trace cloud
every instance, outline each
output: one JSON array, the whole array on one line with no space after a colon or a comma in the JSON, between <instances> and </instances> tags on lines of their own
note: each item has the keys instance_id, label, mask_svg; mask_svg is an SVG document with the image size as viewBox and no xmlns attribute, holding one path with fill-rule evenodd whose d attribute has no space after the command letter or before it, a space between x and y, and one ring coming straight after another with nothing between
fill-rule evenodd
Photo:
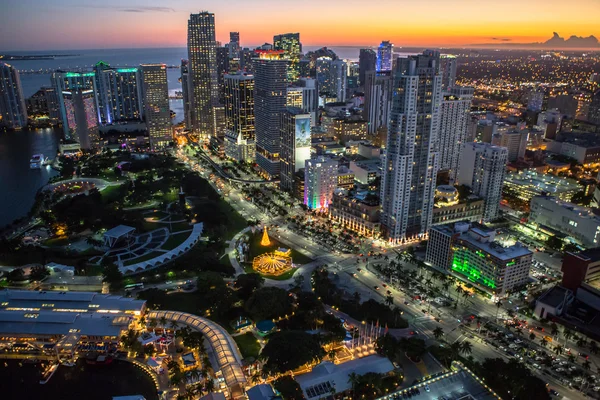
<instances>
[{"instance_id":1,"label":"cloud","mask_svg":"<svg viewBox=\"0 0 600 400\"><path fill-rule=\"evenodd\" d=\"M498 41L508 42L512 40L513 39L507 38L500 38L492 37L491 40Z\"/></svg>"}]
</instances>

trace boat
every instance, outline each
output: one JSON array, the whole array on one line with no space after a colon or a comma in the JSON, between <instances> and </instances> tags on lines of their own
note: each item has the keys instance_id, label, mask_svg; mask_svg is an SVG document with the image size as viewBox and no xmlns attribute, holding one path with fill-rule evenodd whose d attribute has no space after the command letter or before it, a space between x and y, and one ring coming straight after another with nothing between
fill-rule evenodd
<instances>
[{"instance_id":1,"label":"boat","mask_svg":"<svg viewBox=\"0 0 600 400\"><path fill-rule=\"evenodd\" d=\"M31 157L30 162L30 169L41 169L42 165L44 161L44 155L42 154L35 154Z\"/></svg>"}]
</instances>

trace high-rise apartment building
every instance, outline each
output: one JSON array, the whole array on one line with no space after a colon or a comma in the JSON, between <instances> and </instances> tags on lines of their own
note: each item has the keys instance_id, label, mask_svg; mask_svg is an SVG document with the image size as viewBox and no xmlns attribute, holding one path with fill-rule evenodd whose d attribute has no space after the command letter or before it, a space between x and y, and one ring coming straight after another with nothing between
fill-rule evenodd
<instances>
[{"instance_id":1,"label":"high-rise apartment building","mask_svg":"<svg viewBox=\"0 0 600 400\"><path fill-rule=\"evenodd\" d=\"M254 102L255 106L256 148L256 161L263 175L270 179L278 176L280 168L280 133L281 113L285 110L287 98L287 68L288 62L282 51L260 51L257 58L253 59L253 66L255 82Z\"/></svg>"},{"instance_id":2,"label":"high-rise apartment building","mask_svg":"<svg viewBox=\"0 0 600 400\"><path fill-rule=\"evenodd\" d=\"M375 134L381 127L387 127L389 117L392 94L393 82L391 73L378 73L374 70L370 70L365 73L364 84L364 100L363 113L364 117L368 122L368 134Z\"/></svg>"},{"instance_id":3,"label":"high-rise apartment building","mask_svg":"<svg viewBox=\"0 0 600 400\"><path fill-rule=\"evenodd\" d=\"M600 89L592 96L592 100L589 106L588 111L587 120L592 123L600 125Z\"/></svg>"},{"instance_id":4,"label":"high-rise apartment building","mask_svg":"<svg viewBox=\"0 0 600 400\"><path fill-rule=\"evenodd\" d=\"M299 108L311 115L311 126L315 126L317 121L318 100L319 100L316 80L311 78L301 78L292 86L288 86L287 93L286 106Z\"/></svg>"},{"instance_id":5,"label":"high-rise apartment building","mask_svg":"<svg viewBox=\"0 0 600 400\"><path fill-rule=\"evenodd\" d=\"M191 14L188 23L188 49L189 71L191 82L191 90L190 102L192 129L202 138L207 138L212 135L214 118L213 113L213 106L218 105L218 83L216 53L215 24L214 14L207 12L202 12L197 14Z\"/></svg>"},{"instance_id":6,"label":"high-rise apartment building","mask_svg":"<svg viewBox=\"0 0 600 400\"><path fill-rule=\"evenodd\" d=\"M441 106L441 120L439 136L440 170L449 171L449 177L453 180L458 170L459 158L462 144L466 142L468 128L470 120L470 110L474 92L474 88L457 86L450 87L443 94L443 98Z\"/></svg>"},{"instance_id":7,"label":"high-rise apartment building","mask_svg":"<svg viewBox=\"0 0 600 400\"><path fill-rule=\"evenodd\" d=\"M484 199L484 204L483 221L490 221L497 218L500 204L503 184L508 156L508 152L506 148L492 145L485 143L467 143L462 146L460 153L460 162L458 172L456 176L456 183L470 187L474 194Z\"/></svg>"},{"instance_id":8,"label":"high-rise apartment building","mask_svg":"<svg viewBox=\"0 0 600 400\"><path fill-rule=\"evenodd\" d=\"M255 160L255 154L256 150L255 141L255 130L254 97L255 83L253 75L237 74L237 75L225 75L225 116L226 124L225 147L225 152L227 156L236 160L246 162L251 162Z\"/></svg>"},{"instance_id":9,"label":"high-rise apartment building","mask_svg":"<svg viewBox=\"0 0 600 400\"><path fill-rule=\"evenodd\" d=\"M311 157L311 115L300 108L292 107L287 107L285 111L281 114L281 145L280 158L281 162L280 173L280 189L291 192L294 190L294 176L300 169L305 167L305 161Z\"/></svg>"},{"instance_id":10,"label":"high-rise apartment building","mask_svg":"<svg viewBox=\"0 0 600 400\"><path fill-rule=\"evenodd\" d=\"M217 73L218 91L218 100L219 104L224 104L224 76L230 73L230 66L229 49L226 47L217 47L216 50Z\"/></svg>"},{"instance_id":11,"label":"high-rise apartment building","mask_svg":"<svg viewBox=\"0 0 600 400\"><path fill-rule=\"evenodd\" d=\"M512 128L503 126L497 128L497 132L499 132L492 137L492 144L507 148L508 152L508 162L514 162L525 156L525 154L529 137L529 131L525 129Z\"/></svg>"},{"instance_id":12,"label":"high-rise apartment building","mask_svg":"<svg viewBox=\"0 0 600 400\"><path fill-rule=\"evenodd\" d=\"M381 197L382 205L382 230L391 243L399 243L424 237L428 232L432 218L436 175L439 165L438 142L442 95L439 71L439 53L435 51L426 51L422 54L398 59L396 68L393 74L394 78L393 96L388 129L386 151L382 161Z\"/></svg>"},{"instance_id":13,"label":"high-rise apartment building","mask_svg":"<svg viewBox=\"0 0 600 400\"><path fill-rule=\"evenodd\" d=\"M338 102L345 101L346 97L347 76L348 72L347 63L342 60L334 60L329 57L321 57L317 59L316 66L316 75L320 94L327 94L328 97L335 98Z\"/></svg>"},{"instance_id":14,"label":"high-rise apartment building","mask_svg":"<svg viewBox=\"0 0 600 400\"><path fill-rule=\"evenodd\" d=\"M131 120L141 120L143 116L143 112L141 78L138 68L111 68L109 64L101 61L94 66L96 100L98 111L98 119L101 124L111 124L115 122Z\"/></svg>"},{"instance_id":15,"label":"high-rise apartment building","mask_svg":"<svg viewBox=\"0 0 600 400\"><path fill-rule=\"evenodd\" d=\"M370 71L376 71L377 54L375 51L369 48L364 49L360 49L359 54L359 85L365 85L365 74Z\"/></svg>"},{"instance_id":16,"label":"high-rise apartment building","mask_svg":"<svg viewBox=\"0 0 600 400\"><path fill-rule=\"evenodd\" d=\"M165 147L173 140L168 93L168 85L166 65L162 64L141 64L142 74L145 110L144 114L149 136L150 145L153 150Z\"/></svg>"},{"instance_id":17,"label":"high-rise apartment building","mask_svg":"<svg viewBox=\"0 0 600 400\"><path fill-rule=\"evenodd\" d=\"M69 137L79 143L81 149L88 150L97 147L99 139L99 126L95 95L93 90L87 90L75 89L71 91L63 91L62 95L66 117L63 123L69 131Z\"/></svg>"},{"instance_id":18,"label":"high-rise apartment building","mask_svg":"<svg viewBox=\"0 0 600 400\"><path fill-rule=\"evenodd\" d=\"M446 92L450 88L455 86L457 70L457 60L456 56L452 55L440 55L440 74L442 77L442 90Z\"/></svg>"},{"instance_id":19,"label":"high-rise apartment building","mask_svg":"<svg viewBox=\"0 0 600 400\"><path fill-rule=\"evenodd\" d=\"M382 41L377 50L376 69L377 72L388 72L392 70L393 64L393 49L394 45L389 41Z\"/></svg>"},{"instance_id":20,"label":"high-rise apartment building","mask_svg":"<svg viewBox=\"0 0 600 400\"><path fill-rule=\"evenodd\" d=\"M0 63L0 126L4 125L12 129L19 129L24 128L27 124L27 112L18 70L9 64Z\"/></svg>"},{"instance_id":21,"label":"high-rise apartment building","mask_svg":"<svg viewBox=\"0 0 600 400\"><path fill-rule=\"evenodd\" d=\"M52 85L56 92L58 104L60 108L60 118L63 123L63 131L64 135L67 140L75 140L70 135L70 131L68 127L64 122L67 118L64 104L63 92L70 92L76 90L84 91L91 90L96 92L95 79L94 80L95 74L92 72L84 72L86 73L57 71L57 72L52 73L51 78Z\"/></svg>"},{"instance_id":22,"label":"high-rise apartment building","mask_svg":"<svg viewBox=\"0 0 600 400\"><path fill-rule=\"evenodd\" d=\"M304 204L311 210L319 210L326 211L332 202L334 192L337 186L338 162L330 158L321 156L316 158L305 160Z\"/></svg>"},{"instance_id":23,"label":"high-rise apartment building","mask_svg":"<svg viewBox=\"0 0 600 400\"><path fill-rule=\"evenodd\" d=\"M286 34L275 35L273 39L273 50L282 50L285 56L289 61L287 76L288 78L288 82L294 82L300 77L299 62L302 51L302 46L300 40L300 33L284 33Z\"/></svg>"},{"instance_id":24,"label":"high-rise apartment building","mask_svg":"<svg viewBox=\"0 0 600 400\"><path fill-rule=\"evenodd\" d=\"M528 94L527 99L527 111L539 112L542 110L544 98L544 92L542 88L531 89Z\"/></svg>"},{"instance_id":25,"label":"high-rise apartment building","mask_svg":"<svg viewBox=\"0 0 600 400\"><path fill-rule=\"evenodd\" d=\"M230 40L228 45L229 53L229 58L237 58L239 57L240 47L240 36L239 32L230 32Z\"/></svg>"},{"instance_id":26,"label":"high-rise apartment building","mask_svg":"<svg viewBox=\"0 0 600 400\"><path fill-rule=\"evenodd\" d=\"M180 70L181 74L182 94L182 98L184 114L184 118L183 122L186 130L192 130L191 109L191 104L190 106L192 92L190 75L189 72L189 64L188 60L182 59L181 64Z\"/></svg>"}]
</instances>

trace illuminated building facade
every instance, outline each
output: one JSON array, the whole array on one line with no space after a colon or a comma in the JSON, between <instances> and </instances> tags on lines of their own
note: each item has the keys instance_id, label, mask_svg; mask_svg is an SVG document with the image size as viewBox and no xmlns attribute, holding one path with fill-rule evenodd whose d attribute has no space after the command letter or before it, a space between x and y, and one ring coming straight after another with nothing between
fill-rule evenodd
<instances>
[{"instance_id":1,"label":"illuminated building facade","mask_svg":"<svg viewBox=\"0 0 600 400\"><path fill-rule=\"evenodd\" d=\"M589 106L587 120L594 124L600 125L600 89L595 92L596 93L592 96L592 100Z\"/></svg>"},{"instance_id":2,"label":"illuminated building facade","mask_svg":"<svg viewBox=\"0 0 600 400\"><path fill-rule=\"evenodd\" d=\"M229 49L226 47L216 47L216 61L218 89L218 96L219 104L224 104L224 76L230 73L230 66Z\"/></svg>"},{"instance_id":3,"label":"illuminated building facade","mask_svg":"<svg viewBox=\"0 0 600 400\"><path fill-rule=\"evenodd\" d=\"M459 159L462 144L466 142L470 110L474 89L470 87L450 87L443 95L443 100L441 106L441 119L439 139L440 159L440 170L449 171L450 179L454 179L458 171Z\"/></svg>"},{"instance_id":4,"label":"illuminated building facade","mask_svg":"<svg viewBox=\"0 0 600 400\"><path fill-rule=\"evenodd\" d=\"M285 191L292 192L294 188L294 176L297 171L305 166L305 161L311 158L311 116L300 108L288 107L281 115L281 139L280 160L281 164L280 169L280 188Z\"/></svg>"},{"instance_id":5,"label":"illuminated building facade","mask_svg":"<svg viewBox=\"0 0 600 400\"><path fill-rule=\"evenodd\" d=\"M440 55L440 74L442 77L442 90L446 91L455 86L457 69L457 60L456 56L450 55Z\"/></svg>"},{"instance_id":6,"label":"illuminated building facade","mask_svg":"<svg viewBox=\"0 0 600 400\"><path fill-rule=\"evenodd\" d=\"M70 92L75 90L84 91L91 90L95 92L95 72L89 72L82 73L76 72L67 72L59 71L52 73L51 77L52 85L56 92L58 102L60 109L60 117L62 122L65 139L70 140L76 140L71 135L71 133L67 123L66 124L67 119L63 92Z\"/></svg>"},{"instance_id":7,"label":"illuminated building facade","mask_svg":"<svg viewBox=\"0 0 600 400\"><path fill-rule=\"evenodd\" d=\"M382 205L382 231L391 243L400 243L425 237L431 224L434 201L434 191L437 171L439 166L438 139L442 97L441 78L438 72L439 66L439 52L425 50L424 54L397 59L397 68L394 72L394 91L388 129L386 151L382 159L381 199Z\"/></svg>"},{"instance_id":8,"label":"illuminated building facade","mask_svg":"<svg viewBox=\"0 0 600 400\"><path fill-rule=\"evenodd\" d=\"M462 200L455 204L451 205L438 206L437 202L433 210L432 226L462 221L477 222L481 221L484 210L484 200L475 196L472 198Z\"/></svg>"},{"instance_id":9,"label":"illuminated building facade","mask_svg":"<svg viewBox=\"0 0 600 400\"><path fill-rule=\"evenodd\" d=\"M69 132L69 137L78 142L81 149L88 150L98 145L99 139L99 125L94 92L91 90L82 90L76 89L72 91L62 91L66 119L63 122L66 126Z\"/></svg>"},{"instance_id":10,"label":"illuminated building facade","mask_svg":"<svg viewBox=\"0 0 600 400\"><path fill-rule=\"evenodd\" d=\"M519 287L527 283L532 260L532 252L519 242L506 246L496 239L496 234L494 230L490 230L479 224L470 224L466 222L459 222L431 227L426 255L426 262L434 266L451 272L457 277L476 286L494 296L502 296L515 287Z\"/></svg>"},{"instance_id":11,"label":"illuminated building facade","mask_svg":"<svg viewBox=\"0 0 600 400\"><path fill-rule=\"evenodd\" d=\"M167 78L166 65L162 64L143 64L141 67L143 75L143 84L145 111L145 118L148 131L150 145L153 150L168 146L173 139L173 134L171 124L168 93L168 83Z\"/></svg>"},{"instance_id":12,"label":"illuminated building facade","mask_svg":"<svg viewBox=\"0 0 600 400\"><path fill-rule=\"evenodd\" d=\"M254 95L255 83L253 75L240 74L236 75L225 75L224 79L225 89L225 119L226 123L225 130L225 152L227 156L239 161L250 162L254 161L256 148L255 145L255 132Z\"/></svg>"},{"instance_id":13,"label":"illuminated building facade","mask_svg":"<svg viewBox=\"0 0 600 400\"><path fill-rule=\"evenodd\" d=\"M304 203L309 209L316 210L326 210L330 206L337 184L338 161L321 156L316 158L305 160L305 167Z\"/></svg>"},{"instance_id":14,"label":"illuminated building facade","mask_svg":"<svg viewBox=\"0 0 600 400\"><path fill-rule=\"evenodd\" d=\"M293 86L288 86L287 90L286 107L296 107L308 112L311 116L311 126L316 126L317 122L318 98L317 83L316 79L308 78L299 78Z\"/></svg>"},{"instance_id":15,"label":"illuminated building facade","mask_svg":"<svg viewBox=\"0 0 600 400\"><path fill-rule=\"evenodd\" d=\"M365 96L364 99L363 113L364 117L368 122L368 133L372 135L376 133L381 127L387 127L390 112L393 84L393 80L390 73L379 73L372 70L364 73L363 83Z\"/></svg>"},{"instance_id":16,"label":"illuminated building facade","mask_svg":"<svg viewBox=\"0 0 600 400\"><path fill-rule=\"evenodd\" d=\"M287 68L288 62L282 51L266 51L258 52L258 58L253 59L253 67L255 83L254 101L255 105L256 149L256 161L262 174L269 179L278 177L280 169L280 133L281 113L285 111L287 96Z\"/></svg>"},{"instance_id":17,"label":"illuminated building facade","mask_svg":"<svg viewBox=\"0 0 600 400\"><path fill-rule=\"evenodd\" d=\"M333 124L333 129L334 137L344 145L345 145L350 141L368 140L368 122L364 120L334 119Z\"/></svg>"},{"instance_id":18,"label":"illuminated building facade","mask_svg":"<svg viewBox=\"0 0 600 400\"><path fill-rule=\"evenodd\" d=\"M544 174L531 170L525 170L520 172L510 172L505 175L503 182L504 186L503 191L506 196L514 197L528 204L533 197L545 194L556 197L561 200L566 201L570 201L572 197L584 188L576 181L571 179L558 177L550 174Z\"/></svg>"},{"instance_id":19,"label":"illuminated building facade","mask_svg":"<svg viewBox=\"0 0 600 400\"><path fill-rule=\"evenodd\" d=\"M321 95L325 95L329 98L336 99L337 102L343 102L346 98L348 67L346 62L342 60L334 60L329 57L319 57L316 62L316 76L318 83L318 90Z\"/></svg>"},{"instance_id":20,"label":"illuminated building facade","mask_svg":"<svg viewBox=\"0 0 600 400\"><path fill-rule=\"evenodd\" d=\"M199 134L200 138L206 139L213 134L213 108L218 102L218 85L215 30L215 21L214 14L207 12L202 12L197 14L191 14L188 23L188 49L189 71L191 80L190 113L193 131Z\"/></svg>"},{"instance_id":21,"label":"illuminated building facade","mask_svg":"<svg viewBox=\"0 0 600 400\"><path fill-rule=\"evenodd\" d=\"M142 91L141 78L138 68L112 68L107 64L101 61L94 66L95 77L95 88L97 97L98 117L101 124L111 124L115 122L131 120L141 120L143 115Z\"/></svg>"},{"instance_id":22,"label":"illuminated building facade","mask_svg":"<svg viewBox=\"0 0 600 400\"><path fill-rule=\"evenodd\" d=\"M376 72L388 72L392 71L393 63L393 51L394 45L389 41L382 41L377 50L376 67Z\"/></svg>"},{"instance_id":23,"label":"illuminated building facade","mask_svg":"<svg viewBox=\"0 0 600 400\"><path fill-rule=\"evenodd\" d=\"M380 233L380 210L378 201L369 201L346 195L342 193L334 193L331 206L329 208L329 218L343 225L344 228L372 238L377 238Z\"/></svg>"},{"instance_id":24,"label":"illuminated building facade","mask_svg":"<svg viewBox=\"0 0 600 400\"><path fill-rule=\"evenodd\" d=\"M366 73L370 71L376 71L377 54L374 50L367 48L359 50L359 85L365 85Z\"/></svg>"},{"instance_id":25,"label":"illuminated building facade","mask_svg":"<svg viewBox=\"0 0 600 400\"><path fill-rule=\"evenodd\" d=\"M182 93L182 97L184 114L184 118L183 122L186 130L192 130L191 111L190 107L191 101L191 97L193 90L190 85L191 85L190 75L189 70L189 61L182 59L180 69L181 75Z\"/></svg>"},{"instance_id":26,"label":"illuminated building facade","mask_svg":"<svg viewBox=\"0 0 600 400\"><path fill-rule=\"evenodd\" d=\"M483 220L487 222L496 219L498 215L508 156L508 152L506 148L491 145L487 143L467 143L462 146L460 154L460 164L457 176L457 183L470 187L473 194L484 199L485 204L483 215Z\"/></svg>"},{"instance_id":27,"label":"illuminated building facade","mask_svg":"<svg viewBox=\"0 0 600 400\"><path fill-rule=\"evenodd\" d=\"M27 124L27 112L18 70L9 64L0 63L0 126L6 126L12 129L23 129Z\"/></svg>"},{"instance_id":28,"label":"illuminated building facade","mask_svg":"<svg viewBox=\"0 0 600 400\"><path fill-rule=\"evenodd\" d=\"M287 72L288 82L294 82L299 78L300 74L299 68L300 68L299 62L302 51L302 46L300 40L300 33L284 33L286 34L275 35L273 39L273 50L282 50L289 61L288 69Z\"/></svg>"}]
</instances>

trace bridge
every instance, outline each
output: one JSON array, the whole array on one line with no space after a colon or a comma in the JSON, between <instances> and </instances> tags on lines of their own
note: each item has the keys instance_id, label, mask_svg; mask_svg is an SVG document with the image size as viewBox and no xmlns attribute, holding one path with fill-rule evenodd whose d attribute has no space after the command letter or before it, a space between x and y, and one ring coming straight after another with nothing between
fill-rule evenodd
<instances>
[{"instance_id":1,"label":"bridge","mask_svg":"<svg viewBox=\"0 0 600 400\"><path fill-rule=\"evenodd\" d=\"M223 327L208 319L191 314L173 311L154 310L149 312L146 318L159 320L163 317L169 321L174 321L181 325L185 325L202 333L207 341L214 354L214 357L218 364L218 368L222 373L231 397L235 399L243 396L247 381L241 366L241 355L236 343Z\"/></svg>"}]
</instances>

